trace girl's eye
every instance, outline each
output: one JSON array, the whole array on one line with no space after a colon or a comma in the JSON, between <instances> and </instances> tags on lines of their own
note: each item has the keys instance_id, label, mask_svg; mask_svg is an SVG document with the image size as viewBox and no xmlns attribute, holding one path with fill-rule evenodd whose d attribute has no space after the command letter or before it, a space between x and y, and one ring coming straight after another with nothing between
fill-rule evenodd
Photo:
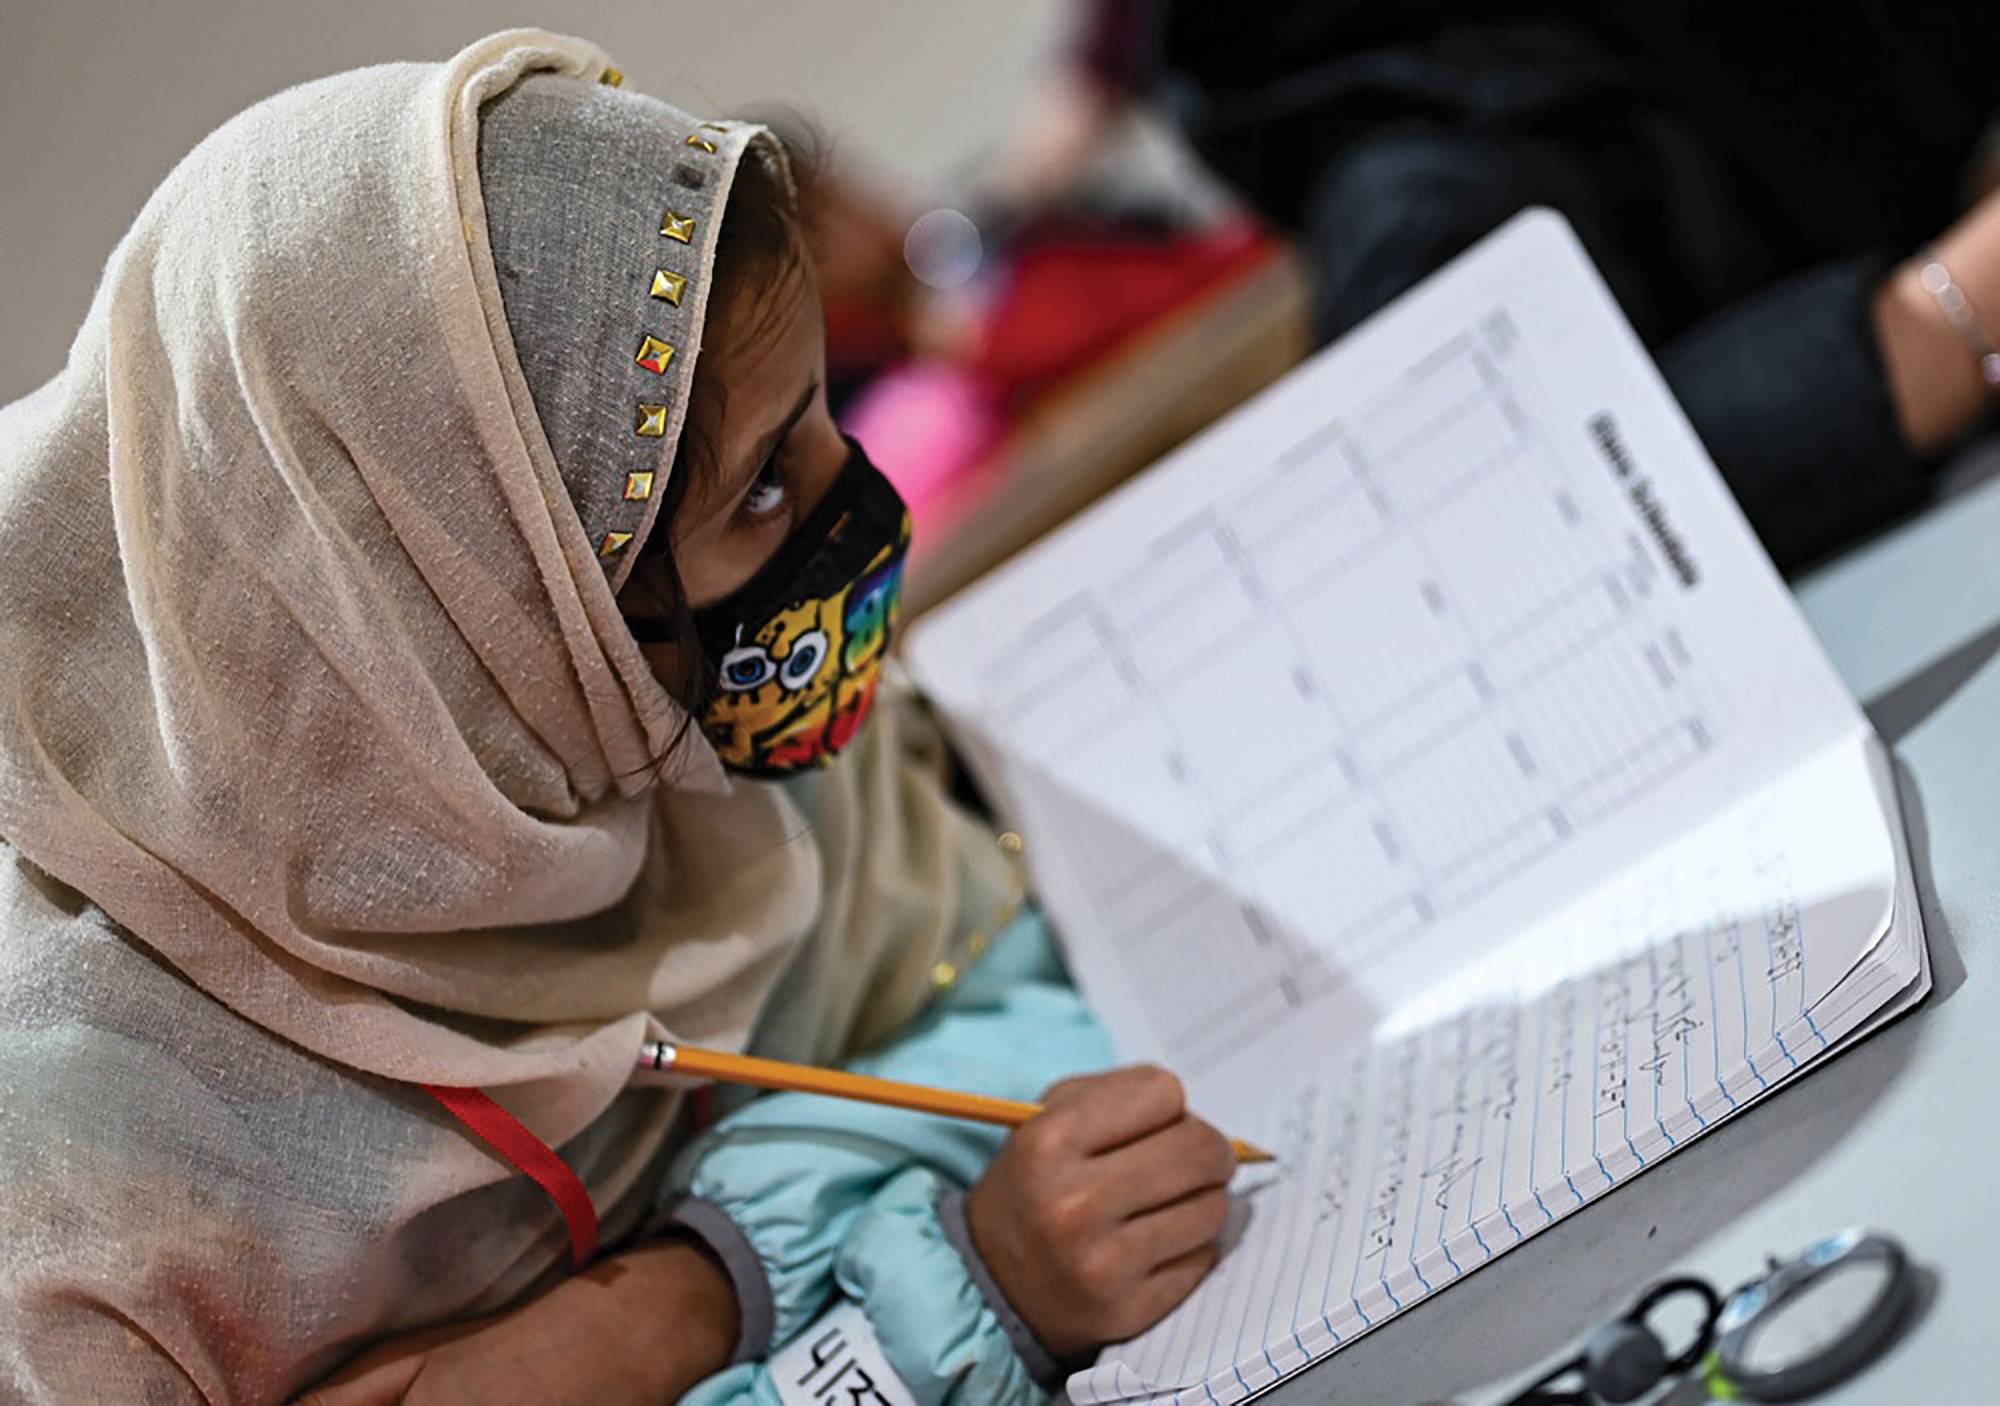
<instances>
[{"instance_id":1,"label":"girl's eye","mask_svg":"<svg viewBox=\"0 0 2000 1406\"><path fill-rule=\"evenodd\" d=\"M754 517L768 516L784 505L790 493L775 460L766 462L753 481L743 501L743 511Z\"/></svg>"}]
</instances>

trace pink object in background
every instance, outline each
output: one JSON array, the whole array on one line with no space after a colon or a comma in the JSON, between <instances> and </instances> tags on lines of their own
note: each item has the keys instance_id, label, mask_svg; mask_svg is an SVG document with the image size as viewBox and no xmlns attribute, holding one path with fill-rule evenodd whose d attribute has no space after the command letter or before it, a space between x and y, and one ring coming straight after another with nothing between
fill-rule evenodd
<instances>
[{"instance_id":1,"label":"pink object in background","mask_svg":"<svg viewBox=\"0 0 2000 1406\"><path fill-rule=\"evenodd\" d=\"M862 443L872 461L896 487L909 505L916 532L921 536L929 511L949 486L1000 442L1009 421L999 390L980 372L938 361L914 361L893 368L878 376L850 403L842 417L844 430Z\"/></svg>"}]
</instances>

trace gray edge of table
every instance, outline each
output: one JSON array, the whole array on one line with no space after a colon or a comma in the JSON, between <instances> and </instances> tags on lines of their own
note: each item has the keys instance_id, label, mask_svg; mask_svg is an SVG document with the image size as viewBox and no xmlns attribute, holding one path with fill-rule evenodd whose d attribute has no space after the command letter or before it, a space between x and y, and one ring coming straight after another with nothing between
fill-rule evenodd
<instances>
[{"instance_id":1,"label":"gray edge of table","mask_svg":"<svg viewBox=\"0 0 2000 1406\"><path fill-rule=\"evenodd\" d=\"M1985 966L2000 948L2000 479L1993 479L1831 564L1800 583L1796 596L1835 664L1894 751L1934 972L1934 992L1912 1012L1663 1162L1260 1398L1276 1406L1405 1406L1434 1401L1490 1406L1564 1358L1597 1322L1622 1310L1648 1282L1674 1272L1701 1273L1727 1289L1755 1271L1767 1253L1790 1253L1847 1224L1864 1224L1899 1236L1925 1271L1919 1313L1904 1339L1878 1364L1820 1400L1830 1405L2000 1402L2000 1214L1990 1204L2000 1152L2000 1025ZM1709 1398L1687 1388L1666 1398L1676 1406Z\"/></svg>"}]
</instances>

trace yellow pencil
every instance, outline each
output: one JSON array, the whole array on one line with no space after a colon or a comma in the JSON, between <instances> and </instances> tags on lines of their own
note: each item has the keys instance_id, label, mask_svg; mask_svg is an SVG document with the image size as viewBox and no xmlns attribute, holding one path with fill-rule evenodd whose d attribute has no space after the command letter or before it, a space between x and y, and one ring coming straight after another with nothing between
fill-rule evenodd
<instances>
[{"instance_id":1,"label":"yellow pencil","mask_svg":"<svg viewBox=\"0 0 2000 1406\"><path fill-rule=\"evenodd\" d=\"M1017 1126L1042 1111L1036 1103L941 1089L745 1055L730 1054L653 1041L642 1049L639 1068L766 1088L833 1096L1012 1127ZM1273 1162L1273 1155L1244 1141L1231 1140L1239 1163Z\"/></svg>"}]
</instances>

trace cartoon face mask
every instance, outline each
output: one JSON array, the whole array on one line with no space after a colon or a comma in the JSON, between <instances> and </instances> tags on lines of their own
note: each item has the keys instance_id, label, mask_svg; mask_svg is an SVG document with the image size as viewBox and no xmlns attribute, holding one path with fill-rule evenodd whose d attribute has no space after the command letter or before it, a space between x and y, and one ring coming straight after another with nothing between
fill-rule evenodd
<instances>
[{"instance_id":1,"label":"cartoon face mask","mask_svg":"<svg viewBox=\"0 0 2000 1406\"><path fill-rule=\"evenodd\" d=\"M703 728L725 766L742 774L770 778L829 764L862 726L873 703L897 610L911 527L906 507L894 489L851 439L849 458L810 516L754 579L723 601L694 613L697 635L709 658L718 665L717 694L703 718Z\"/></svg>"}]
</instances>

